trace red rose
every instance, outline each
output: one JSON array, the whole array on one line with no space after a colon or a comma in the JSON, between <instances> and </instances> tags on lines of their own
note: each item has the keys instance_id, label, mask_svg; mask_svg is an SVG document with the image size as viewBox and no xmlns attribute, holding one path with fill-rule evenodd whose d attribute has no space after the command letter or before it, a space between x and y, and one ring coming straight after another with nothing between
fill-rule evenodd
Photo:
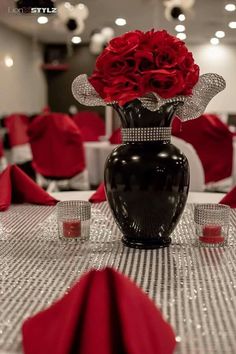
<instances>
[{"instance_id":1,"label":"red rose","mask_svg":"<svg viewBox=\"0 0 236 354\"><path fill-rule=\"evenodd\" d=\"M88 80L90 83L94 88L99 95L104 99L105 97L104 89L106 85L106 82L104 80L102 75L96 71L90 76L90 78Z\"/></svg>"},{"instance_id":2,"label":"red rose","mask_svg":"<svg viewBox=\"0 0 236 354\"><path fill-rule=\"evenodd\" d=\"M152 52L140 50L137 50L134 55L135 66L136 70L140 72L141 73L146 71L155 69L155 64L153 54Z\"/></svg>"},{"instance_id":3,"label":"red rose","mask_svg":"<svg viewBox=\"0 0 236 354\"><path fill-rule=\"evenodd\" d=\"M199 66L195 64L194 64L189 72L188 71L185 77L184 76L185 87L183 91L180 93L183 95L191 95L192 93L192 89L196 84L198 82L199 76Z\"/></svg>"},{"instance_id":4,"label":"red rose","mask_svg":"<svg viewBox=\"0 0 236 354\"><path fill-rule=\"evenodd\" d=\"M192 68L194 64L194 61L193 56L191 52L188 52L183 60L180 65L181 70L186 71Z\"/></svg>"},{"instance_id":5,"label":"red rose","mask_svg":"<svg viewBox=\"0 0 236 354\"><path fill-rule=\"evenodd\" d=\"M154 70L156 71L151 71L144 75L143 81L143 85L146 93L150 92L154 92L158 94L160 97L165 98L170 98L175 96L179 94L184 88L184 82L183 77L180 71L176 70Z\"/></svg>"},{"instance_id":6,"label":"red rose","mask_svg":"<svg viewBox=\"0 0 236 354\"><path fill-rule=\"evenodd\" d=\"M106 102L117 101L122 105L132 99L140 97L146 93L150 92L154 92L164 98L170 98L179 95L190 95L199 78L199 68L194 62L192 53L188 52L184 42L164 31L156 31L152 30L145 33L140 31L133 31L111 40L108 46L98 58L96 62L96 70L89 80L95 89Z\"/></svg>"},{"instance_id":7,"label":"red rose","mask_svg":"<svg viewBox=\"0 0 236 354\"><path fill-rule=\"evenodd\" d=\"M138 79L138 77L132 76L127 77L125 76L121 76L117 78L116 78L112 81L112 85L108 86L104 88L105 97L105 101L108 102L116 101L120 104L118 105L123 105L128 102L136 98L141 97L144 93L142 86Z\"/></svg>"},{"instance_id":8,"label":"red rose","mask_svg":"<svg viewBox=\"0 0 236 354\"><path fill-rule=\"evenodd\" d=\"M107 49L113 53L119 54L123 54L123 55L131 52L137 48L140 42L142 36L142 32L140 31L133 31L131 32L126 33L123 35L115 38L110 41L108 46Z\"/></svg>"},{"instance_id":9,"label":"red rose","mask_svg":"<svg viewBox=\"0 0 236 354\"><path fill-rule=\"evenodd\" d=\"M133 58L131 58L111 53L111 52L106 50L97 58L96 65L96 70L103 74L104 77L117 76L122 75L128 72L133 70L135 63Z\"/></svg>"}]
</instances>

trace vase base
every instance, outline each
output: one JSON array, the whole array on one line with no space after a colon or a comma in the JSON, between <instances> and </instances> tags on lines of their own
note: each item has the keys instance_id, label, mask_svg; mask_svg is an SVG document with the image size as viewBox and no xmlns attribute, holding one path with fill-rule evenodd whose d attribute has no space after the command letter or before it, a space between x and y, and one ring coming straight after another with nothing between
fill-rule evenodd
<instances>
[{"instance_id":1,"label":"vase base","mask_svg":"<svg viewBox=\"0 0 236 354\"><path fill-rule=\"evenodd\" d=\"M145 240L131 239L125 236L123 236L122 239L122 243L126 246L133 248L140 249L155 249L167 247L171 244L171 239L170 237L164 238L155 239L149 240L151 241Z\"/></svg>"}]
</instances>

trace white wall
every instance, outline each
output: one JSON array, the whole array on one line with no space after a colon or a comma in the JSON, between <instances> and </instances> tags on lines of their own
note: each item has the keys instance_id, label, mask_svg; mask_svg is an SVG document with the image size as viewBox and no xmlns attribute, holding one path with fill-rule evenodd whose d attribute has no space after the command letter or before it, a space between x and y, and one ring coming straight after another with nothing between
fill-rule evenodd
<instances>
[{"instance_id":1,"label":"white wall","mask_svg":"<svg viewBox=\"0 0 236 354\"><path fill-rule=\"evenodd\" d=\"M215 46L206 44L204 45L191 45L187 47L191 50L195 59L195 61L200 67L200 74L211 72L217 73L223 76L226 81L226 89L213 98L211 102L208 106L206 112L232 113L236 113L236 46L230 45L226 45L222 44Z\"/></svg>"},{"instance_id":2,"label":"white wall","mask_svg":"<svg viewBox=\"0 0 236 354\"><path fill-rule=\"evenodd\" d=\"M0 25L0 115L15 112L35 113L40 111L47 103L47 87L43 72L40 68L40 64L42 63L42 52L40 46L33 42L33 40L27 37ZM13 58L14 64L11 68L5 65L4 59L7 55Z\"/></svg>"}]
</instances>

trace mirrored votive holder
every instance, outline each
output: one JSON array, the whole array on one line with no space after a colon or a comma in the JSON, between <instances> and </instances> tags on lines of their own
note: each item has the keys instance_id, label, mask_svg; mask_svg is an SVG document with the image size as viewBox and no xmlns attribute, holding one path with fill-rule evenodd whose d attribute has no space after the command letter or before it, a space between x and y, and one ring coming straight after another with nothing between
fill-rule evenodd
<instances>
[{"instance_id":1,"label":"mirrored votive holder","mask_svg":"<svg viewBox=\"0 0 236 354\"><path fill-rule=\"evenodd\" d=\"M199 204L195 205L194 210L194 218L196 234L199 246L214 247L212 248L224 246L227 244L228 235L230 220L230 208L228 205L218 204L209 204Z\"/></svg>"},{"instance_id":2,"label":"mirrored votive holder","mask_svg":"<svg viewBox=\"0 0 236 354\"><path fill-rule=\"evenodd\" d=\"M57 218L59 234L59 237L64 240L85 240L89 238L90 230L91 206L89 202L72 200L73 201L62 201L57 204Z\"/></svg>"}]
</instances>

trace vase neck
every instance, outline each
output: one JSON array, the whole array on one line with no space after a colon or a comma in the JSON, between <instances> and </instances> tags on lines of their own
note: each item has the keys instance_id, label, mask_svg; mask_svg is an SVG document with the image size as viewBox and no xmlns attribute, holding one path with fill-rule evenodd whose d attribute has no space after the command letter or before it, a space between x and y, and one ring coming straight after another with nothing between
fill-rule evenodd
<instances>
[{"instance_id":1,"label":"vase neck","mask_svg":"<svg viewBox=\"0 0 236 354\"><path fill-rule=\"evenodd\" d=\"M169 103L162 106L159 110L155 111L151 111L143 107L139 100L135 100L130 102L124 106L114 105L115 110L118 112L121 122L123 128L140 128L163 127L170 127L173 118L176 110L179 103Z\"/></svg>"}]
</instances>

